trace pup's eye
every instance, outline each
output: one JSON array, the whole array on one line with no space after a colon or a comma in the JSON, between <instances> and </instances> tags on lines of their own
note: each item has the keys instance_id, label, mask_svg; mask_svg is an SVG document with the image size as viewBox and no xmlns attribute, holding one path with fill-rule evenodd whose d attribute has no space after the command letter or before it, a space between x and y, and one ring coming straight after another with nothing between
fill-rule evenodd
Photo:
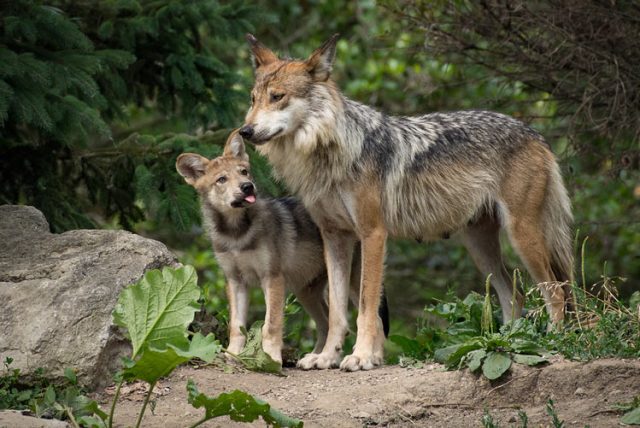
<instances>
[{"instance_id":1,"label":"pup's eye","mask_svg":"<svg viewBox=\"0 0 640 428\"><path fill-rule=\"evenodd\" d=\"M246 176L248 175L248 170L246 169L242 169L240 172L241 175Z\"/></svg>"},{"instance_id":2,"label":"pup's eye","mask_svg":"<svg viewBox=\"0 0 640 428\"><path fill-rule=\"evenodd\" d=\"M272 93L270 96L270 102L277 102L281 100L284 96L284 94L282 94Z\"/></svg>"},{"instance_id":3,"label":"pup's eye","mask_svg":"<svg viewBox=\"0 0 640 428\"><path fill-rule=\"evenodd\" d=\"M225 176L220 176L216 181L217 184L223 184L227 181L227 177Z\"/></svg>"}]
</instances>

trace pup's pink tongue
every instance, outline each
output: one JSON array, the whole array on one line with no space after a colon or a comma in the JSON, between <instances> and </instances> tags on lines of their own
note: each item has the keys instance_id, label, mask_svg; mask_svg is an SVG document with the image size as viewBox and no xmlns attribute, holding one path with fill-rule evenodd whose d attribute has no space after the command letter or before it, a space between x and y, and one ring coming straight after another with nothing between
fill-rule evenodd
<instances>
[{"instance_id":1,"label":"pup's pink tongue","mask_svg":"<svg viewBox=\"0 0 640 428\"><path fill-rule=\"evenodd\" d=\"M247 195L244 200L251 204L255 203L256 199L255 195Z\"/></svg>"}]
</instances>

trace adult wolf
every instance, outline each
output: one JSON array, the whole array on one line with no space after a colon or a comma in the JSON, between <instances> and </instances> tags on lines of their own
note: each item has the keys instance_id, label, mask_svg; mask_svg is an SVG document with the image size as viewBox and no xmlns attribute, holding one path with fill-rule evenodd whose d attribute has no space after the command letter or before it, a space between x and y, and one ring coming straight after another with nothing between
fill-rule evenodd
<instances>
[{"instance_id":1,"label":"adult wolf","mask_svg":"<svg viewBox=\"0 0 640 428\"><path fill-rule=\"evenodd\" d=\"M469 111L430 114L414 117L392 117L344 97L330 78L338 35L331 38L305 60L280 59L251 35L246 35L254 57L255 79L251 105L239 134L255 144L271 163L275 172L302 200L321 230L329 276L329 333L322 353L303 359L299 365L304 368L330 368L338 365L347 328L347 304L349 271L354 243L362 243L362 270L356 343L352 354L342 360L340 368L350 371L372 368L382 363L384 338L377 314L387 236L413 237L420 240L437 239L458 232L480 271L486 275L490 274L506 320L521 312L522 296L512 296L509 277L501 258L499 230L505 228L513 246L542 291L551 320L557 324L563 320L566 294L559 282L572 279L573 261L570 225L572 221L570 204L556 160L541 135L517 120L495 112Z\"/></svg>"},{"instance_id":2,"label":"adult wolf","mask_svg":"<svg viewBox=\"0 0 640 428\"><path fill-rule=\"evenodd\" d=\"M196 153L183 153L177 158L176 167L185 180L197 190L200 196L204 221L208 228L215 255L226 276L230 313L228 351L234 354L240 353L245 343L245 337L241 330L246 327L248 307L248 286L259 283L265 293L266 313L262 332L263 348L275 361L282 362L281 354L285 297L285 287L292 291L305 309L315 321L317 329L317 341L313 352L317 354L323 349L328 329L328 309L325 294L327 275L323 255L323 245L319 231L300 202L292 198L273 199L258 197L256 187L251 177L249 161L242 139L235 130L229 136L222 156L210 160ZM359 260L354 260L351 298L356 304L359 285ZM383 296L381 312L386 334L388 330L387 303Z\"/></svg>"}]
</instances>

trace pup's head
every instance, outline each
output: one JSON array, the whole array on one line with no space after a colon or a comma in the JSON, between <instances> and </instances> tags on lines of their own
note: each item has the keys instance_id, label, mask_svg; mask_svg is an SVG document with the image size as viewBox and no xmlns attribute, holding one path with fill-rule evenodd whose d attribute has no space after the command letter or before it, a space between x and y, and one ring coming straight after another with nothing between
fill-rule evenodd
<instances>
[{"instance_id":1,"label":"pup's head","mask_svg":"<svg viewBox=\"0 0 640 428\"><path fill-rule=\"evenodd\" d=\"M319 113L313 103L329 102L327 91L322 91L329 79L335 57L338 34L333 36L317 49L305 60L282 60L268 48L262 44L252 35L248 33L247 38L252 51L255 69L255 84L251 94L251 106L246 116L244 125L239 132L244 138L257 145L265 143L275 138L293 134L315 114Z\"/></svg>"},{"instance_id":2,"label":"pup's head","mask_svg":"<svg viewBox=\"0 0 640 428\"><path fill-rule=\"evenodd\" d=\"M176 167L187 183L193 186L200 195L220 211L224 211L247 207L256 202L256 187L252 180L250 173L249 157L246 153L243 141L236 130L228 138L222 156L211 160L195 153L184 153L178 156L176 163Z\"/></svg>"}]
</instances>

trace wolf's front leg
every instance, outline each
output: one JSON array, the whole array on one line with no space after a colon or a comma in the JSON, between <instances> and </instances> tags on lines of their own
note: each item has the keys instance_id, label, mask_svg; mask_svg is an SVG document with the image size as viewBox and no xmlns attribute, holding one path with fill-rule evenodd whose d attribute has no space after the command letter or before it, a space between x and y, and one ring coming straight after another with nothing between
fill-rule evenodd
<instances>
[{"instance_id":1,"label":"wolf's front leg","mask_svg":"<svg viewBox=\"0 0 640 428\"><path fill-rule=\"evenodd\" d=\"M298 362L298 367L306 370L315 368L324 369L338 367L342 353L343 342L348 330L348 315L349 281L352 258L355 241L355 237L347 232L339 230L321 230L324 243L324 250L329 282L329 328L326 341L321 353L317 354L313 353L306 356Z\"/></svg>"},{"instance_id":2,"label":"wolf's front leg","mask_svg":"<svg viewBox=\"0 0 640 428\"><path fill-rule=\"evenodd\" d=\"M282 356L281 354L283 342L283 326L285 295L285 282L282 274L270 276L262 280L262 285L265 295L266 309L265 322L262 331L262 346L264 351L271 356L272 359L282 364Z\"/></svg>"},{"instance_id":3,"label":"wolf's front leg","mask_svg":"<svg viewBox=\"0 0 640 428\"><path fill-rule=\"evenodd\" d=\"M244 347L246 338L241 329L246 327L248 308L248 294L246 285L240 280L230 278L227 283L226 290L229 303L230 312L229 333L229 345L226 350L232 354L236 355L240 353Z\"/></svg>"},{"instance_id":4,"label":"wolf's front leg","mask_svg":"<svg viewBox=\"0 0 640 428\"><path fill-rule=\"evenodd\" d=\"M382 288L382 283L387 232L383 227L377 227L367 232L362 239L362 269L359 304L359 309L357 321L357 337L353 353L343 359L340 368L347 371L369 370L383 363L383 347L385 338L382 323L378 314Z\"/></svg>"}]
</instances>

